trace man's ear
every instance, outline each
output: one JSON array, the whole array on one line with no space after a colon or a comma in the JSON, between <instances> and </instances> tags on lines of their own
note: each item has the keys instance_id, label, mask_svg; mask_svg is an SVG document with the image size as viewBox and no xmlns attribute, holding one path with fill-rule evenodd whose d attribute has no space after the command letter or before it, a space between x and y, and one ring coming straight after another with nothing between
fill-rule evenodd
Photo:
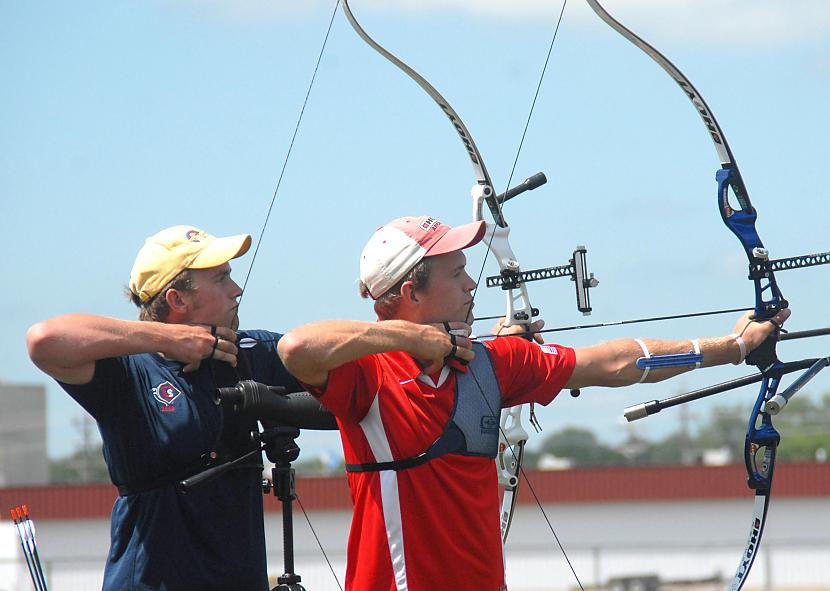
<instances>
[{"instance_id":1,"label":"man's ear","mask_svg":"<svg viewBox=\"0 0 830 591\"><path fill-rule=\"evenodd\" d=\"M165 294L165 299L171 312L181 314L186 312L189 308L188 303L183 296L183 292L173 288L170 288Z\"/></svg>"},{"instance_id":2,"label":"man's ear","mask_svg":"<svg viewBox=\"0 0 830 591\"><path fill-rule=\"evenodd\" d=\"M411 305L416 305L419 303L419 299L417 295L417 290L416 290L412 281L406 281L402 284L400 292L402 300Z\"/></svg>"}]
</instances>

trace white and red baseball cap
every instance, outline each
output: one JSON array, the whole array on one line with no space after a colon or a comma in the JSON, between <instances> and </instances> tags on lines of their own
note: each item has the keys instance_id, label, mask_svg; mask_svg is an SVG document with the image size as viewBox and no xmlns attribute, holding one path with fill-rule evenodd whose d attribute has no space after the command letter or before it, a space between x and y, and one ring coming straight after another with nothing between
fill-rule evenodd
<instances>
[{"instance_id":1,"label":"white and red baseball cap","mask_svg":"<svg viewBox=\"0 0 830 591\"><path fill-rule=\"evenodd\" d=\"M377 299L397 283L419 262L425 257L446 254L467 248L479 242L483 237L486 230L485 222L479 221L455 227L451 227L430 216L410 217L396 219L379 228L364 247L360 262L360 279L366 285L372 298Z\"/></svg>"}]
</instances>

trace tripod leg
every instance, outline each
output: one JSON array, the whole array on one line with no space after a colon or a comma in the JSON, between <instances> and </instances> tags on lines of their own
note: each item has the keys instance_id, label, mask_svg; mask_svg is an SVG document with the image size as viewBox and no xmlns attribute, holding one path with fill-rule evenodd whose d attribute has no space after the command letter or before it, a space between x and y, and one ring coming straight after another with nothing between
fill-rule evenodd
<instances>
[{"instance_id":1,"label":"tripod leg","mask_svg":"<svg viewBox=\"0 0 830 591\"><path fill-rule=\"evenodd\" d=\"M272 477L274 484L274 493L280 500L282 504L283 542L284 565L285 569L284 574L278 577L278 584L273 591L306 591L300 583L301 577L294 572L293 506L293 502L296 497L295 484L295 472L288 462L278 462L272 470Z\"/></svg>"}]
</instances>

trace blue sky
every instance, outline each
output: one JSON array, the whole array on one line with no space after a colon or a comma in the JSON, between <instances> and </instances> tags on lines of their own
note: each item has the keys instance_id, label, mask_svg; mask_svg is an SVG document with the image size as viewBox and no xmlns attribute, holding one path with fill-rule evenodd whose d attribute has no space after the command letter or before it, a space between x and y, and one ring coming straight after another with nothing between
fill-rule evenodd
<instances>
[{"instance_id":1,"label":"blue sky","mask_svg":"<svg viewBox=\"0 0 830 591\"><path fill-rule=\"evenodd\" d=\"M38 320L69 311L133 318L136 312L121 295L134 255L146 236L166 226L189 222L216 234L260 232L335 2L172 1L65 3L0 1L0 148L3 302L9 324L0 343L0 380L48 384L50 454L70 452L78 440L71 420L82 411L30 364L23 345L26 328ZM526 269L566 263L577 243L587 245L589 265L601 282L593 294L594 322L752 304L741 247L719 219L715 187L716 154L701 121L679 89L655 63L596 18L583 2L569 1L513 183L542 169L549 184L510 203L505 211L515 252ZM429 213L452 225L470 221L472 170L456 134L427 94L357 38L340 11L335 22L240 311L243 325L284 331L310 319L372 318L370 306L356 295L357 255L374 228L396 216ZM830 82L830 9L825 2L607 0L607 10L666 54L700 90L725 131L759 215L758 231L774 258L829 250L827 188ZM427 78L449 100L470 129L499 191L505 187L560 5L542 1L354 1L352 8L370 34ZM679 426L677 409L627 427L621 417L623 407L751 373L748 368L728 367L688 374L671 383L618 390L587 389L578 400L565 395L539 414L546 434L570 424L591 428L608 442L622 441L631 430L654 438ZM830 324L825 301L830 267L781 272L779 282L794 311L791 330ZM688 338L729 333L734 320L725 317L563 334L556 340L575 347L622 336ZM580 323L571 283L561 280L529 285L531 300L551 326ZM829 354L828 340L780 345L782 360ZM752 387L690 407L692 419L701 420L713 403L752 405ZM309 433L300 443L310 453L340 447L334 434ZM476 300L477 314L502 312L503 295L481 291ZM800 397L830 388L830 376L820 376ZM484 248L469 252L471 274L478 275ZM251 263L250 253L234 266L240 282Z\"/></svg>"}]
</instances>

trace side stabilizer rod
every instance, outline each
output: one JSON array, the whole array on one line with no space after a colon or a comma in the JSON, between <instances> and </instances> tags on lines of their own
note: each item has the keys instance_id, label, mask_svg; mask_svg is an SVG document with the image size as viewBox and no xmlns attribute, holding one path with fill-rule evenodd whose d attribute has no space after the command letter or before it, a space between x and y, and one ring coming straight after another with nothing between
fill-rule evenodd
<instances>
[{"instance_id":1,"label":"side stabilizer rod","mask_svg":"<svg viewBox=\"0 0 830 591\"><path fill-rule=\"evenodd\" d=\"M774 396L766 402L764 409L765 412L771 415L777 415L795 394L799 391L821 371L830 364L830 357L819 359L803 374L784 391Z\"/></svg>"},{"instance_id":2,"label":"side stabilizer rod","mask_svg":"<svg viewBox=\"0 0 830 591\"><path fill-rule=\"evenodd\" d=\"M631 406L624 409L623 413L628 423L657 413L664 409L686 403L758 382L765 378L760 372L755 374L732 380L661 400L656 400ZM778 372L782 375L805 369L811 368L823 359L830 364L830 357L826 358L816 358L784 363Z\"/></svg>"}]
</instances>

